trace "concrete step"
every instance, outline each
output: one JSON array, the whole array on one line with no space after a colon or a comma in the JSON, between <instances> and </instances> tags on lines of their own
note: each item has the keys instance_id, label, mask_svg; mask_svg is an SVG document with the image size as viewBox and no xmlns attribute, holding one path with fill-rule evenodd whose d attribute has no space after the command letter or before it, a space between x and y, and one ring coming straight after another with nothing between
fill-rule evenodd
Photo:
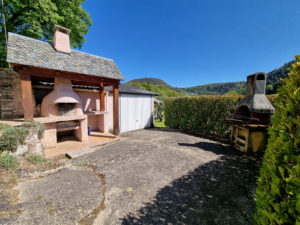
<instances>
[{"instance_id":1,"label":"concrete step","mask_svg":"<svg viewBox=\"0 0 300 225\"><path fill-rule=\"evenodd\" d=\"M95 151L99 150L99 147L119 141L119 137L114 140L112 141L101 142L103 143L93 146L84 148L77 150L71 151L67 153L66 154L67 157L71 159L73 159L81 156L87 154L91 153Z\"/></svg>"}]
</instances>

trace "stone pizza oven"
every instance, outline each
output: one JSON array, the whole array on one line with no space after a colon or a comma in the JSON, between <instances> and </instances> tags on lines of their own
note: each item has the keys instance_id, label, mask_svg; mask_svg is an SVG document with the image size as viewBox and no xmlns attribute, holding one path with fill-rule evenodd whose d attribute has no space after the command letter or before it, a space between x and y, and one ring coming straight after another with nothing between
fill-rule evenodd
<instances>
[{"instance_id":1,"label":"stone pizza oven","mask_svg":"<svg viewBox=\"0 0 300 225\"><path fill-rule=\"evenodd\" d=\"M234 114L230 115L225 121L231 125L231 142L234 147L244 152L250 151L255 152L264 149L265 145L266 137L266 130L270 123L270 119L274 112L274 108L268 99L265 94L266 84L266 74L260 72L247 76L247 94L235 108Z\"/></svg>"}]
</instances>

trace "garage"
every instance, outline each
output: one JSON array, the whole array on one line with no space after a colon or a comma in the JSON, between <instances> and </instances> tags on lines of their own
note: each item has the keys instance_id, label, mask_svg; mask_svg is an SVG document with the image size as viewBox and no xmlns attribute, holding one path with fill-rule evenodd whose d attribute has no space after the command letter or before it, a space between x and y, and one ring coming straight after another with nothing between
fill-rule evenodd
<instances>
[{"instance_id":1,"label":"garage","mask_svg":"<svg viewBox=\"0 0 300 225\"><path fill-rule=\"evenodd\" d=\"M119 100L119 117L120 133L122 133L145 128L153 126L154 106L154 96L157 95L156 93L141 89L130 86L124 84L120 84L119 91L120 91Z\"/></svg>"}]
</instances>

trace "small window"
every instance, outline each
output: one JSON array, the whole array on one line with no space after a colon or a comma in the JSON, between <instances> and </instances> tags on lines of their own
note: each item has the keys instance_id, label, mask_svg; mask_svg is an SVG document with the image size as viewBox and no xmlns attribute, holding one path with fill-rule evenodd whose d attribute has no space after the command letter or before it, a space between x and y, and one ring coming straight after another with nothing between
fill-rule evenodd
<instances>
[{"instance_id":1,"label":"small window","mask_svg":"<svg viewBox=\"0 0 300 225\"><path fill-rule=\"evenodd\" d=\"M262 74L260 74L258 75L256 80L265 80L265 76Z\"/></svg>"}]
</instances>

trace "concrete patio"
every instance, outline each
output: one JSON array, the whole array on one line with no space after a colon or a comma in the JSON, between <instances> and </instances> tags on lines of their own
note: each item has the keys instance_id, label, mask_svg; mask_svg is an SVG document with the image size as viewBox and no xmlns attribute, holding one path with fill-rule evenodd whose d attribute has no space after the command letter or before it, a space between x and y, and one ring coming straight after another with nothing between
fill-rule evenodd
<instances>
[{"instance_id":1,"label":"concrete patio","mask_svg":"<svg viewBox=\"0 0 300 225\"><path fill-rule=\"evenodd\" d=\"M20 207L21 211L19 215L10 221L3 221L9 224L148 224L202 224L206 225L219 224L253 224L252 217L254 210L254 203L253 196L255 192L256 177L260 163L255 158L233 151L219 143L167 129L150 129L129 133L121 136L120 142L104 146L93 153L69 161L69 164L57 170L42 174L36 174L35 178L25 179L15 188L19 191Z\"/></svg>"}]
</instances>

